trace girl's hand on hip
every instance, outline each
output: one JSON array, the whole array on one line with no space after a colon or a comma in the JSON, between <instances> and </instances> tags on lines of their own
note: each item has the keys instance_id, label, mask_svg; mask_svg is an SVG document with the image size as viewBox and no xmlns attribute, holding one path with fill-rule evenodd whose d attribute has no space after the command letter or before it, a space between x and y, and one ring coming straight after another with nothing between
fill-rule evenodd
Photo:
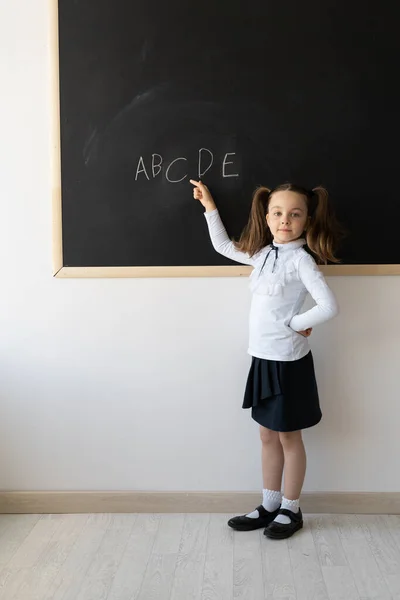
<instances>
[{"instance_id":1,"label":"girl's hand on hip","mask_svg":"<svg viewBox=\"0 0 400 600\"><path fill-rule=\"evenodd\" d=\"M310 336L312 332L312 328L308 328L308 329L297 332L304 337L308 337Z\"/></svg>"}]
</instances>

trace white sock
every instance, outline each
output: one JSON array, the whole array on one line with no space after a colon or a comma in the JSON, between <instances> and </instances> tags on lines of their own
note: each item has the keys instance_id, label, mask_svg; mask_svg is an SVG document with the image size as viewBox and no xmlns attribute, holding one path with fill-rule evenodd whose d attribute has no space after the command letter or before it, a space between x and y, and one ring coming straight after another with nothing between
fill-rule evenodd
<instances>
[{"instance_id":1,"label":"white sock","mask_svg":"<svg viewBox=\"0 0 400 600\"><path fill-rule=\"evenodd\" d=\"M290 500L283 497L282 500L281 506L282 510L284 508L289 510L293 512L293 513L297 513L299 509L299 499L295 500ZM278 515L274 520L274 522L277 522L283 524L290 524L291 520L288 516L284 515Z\"/></svg>"},{"instance_id":2,"label":"white sock","mask_svg":"<svg viewBox=\"0 0 400 600\"><path fill-rule=\"evenodd\" d=\"M262 505L267 511L272 512L278 509L281 503L282 496L280 491L276 491L267 489L263 489L263 498ZM254 511L246 515L247 517L252 518L258 518L259 514L258 510L254 510Z\"/></svg>"}]
</instances>

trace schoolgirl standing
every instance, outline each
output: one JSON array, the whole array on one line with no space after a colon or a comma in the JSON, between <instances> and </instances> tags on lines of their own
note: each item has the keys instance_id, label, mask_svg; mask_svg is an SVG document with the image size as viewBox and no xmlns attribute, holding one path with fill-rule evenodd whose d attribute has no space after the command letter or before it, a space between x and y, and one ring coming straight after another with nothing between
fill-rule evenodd
<instances>
[{"instance_id":1,"label":"schoolgirl standing","mask_svg":"<svg viewBox=\"0 0 400 600\"><path fill-rule=\"evenodd\" d=\"M231 241L221 220L212 195L203 183L191 180L194 198L203 204L212 244L217 252L237 262L254 266L250 281L252 298L249 322L249 352L252 360L244 395L243 408L251 408L253 418L260 426L262 450L263 497L261 505L248 514L234 517L227 522L231 528L242 531L264 528L264 533L268 538L281 539L289 537L304 525L299 501L306 470L306 455L302 438L302 430L316 425L322 418L312 355L307 339L313 327L334 317L338 312L337 302L316 263L338 262L334 253L339 234L339 229L325 189L319 186L311 190L292 184L283 184L271 190L264 187L257 189L254 195L249 220L238 242ZM308 292L316 305L305 312L299 313ZM281 494L283 472L284 476L283 498Z\"/></svg>"}]
</instances>

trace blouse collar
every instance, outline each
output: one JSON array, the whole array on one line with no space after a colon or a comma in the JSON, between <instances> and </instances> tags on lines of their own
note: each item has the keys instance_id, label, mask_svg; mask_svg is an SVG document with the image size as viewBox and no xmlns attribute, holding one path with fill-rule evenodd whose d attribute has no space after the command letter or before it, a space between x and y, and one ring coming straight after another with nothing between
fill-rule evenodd
<instances>
[{"instance_id":1,"label":"blouse collar","mask_svg":"<svg viewBox=\"0 0 400 600\"><path fill-rule=\"evenodd\" d=\"M302 247L302 246L306 244L306 243L305 239L301 238L287 243L281 244L277 243L274 241L272 242L271 247L274 247L279 249L279 251L284 251L295 250Z\"/></svg>"}]
</instances>

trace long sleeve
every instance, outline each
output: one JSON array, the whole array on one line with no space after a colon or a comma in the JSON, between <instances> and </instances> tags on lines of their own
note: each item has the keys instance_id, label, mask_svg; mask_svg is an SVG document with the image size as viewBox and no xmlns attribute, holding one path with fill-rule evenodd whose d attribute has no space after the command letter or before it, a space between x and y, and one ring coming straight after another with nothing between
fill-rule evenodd
<instances>
[{"instance_id":1,"label":"long sleeve","mask_svg":"<svg viewBox=\"0 0 400 600\"><path fill-rule=\"evenodd\" d=\"M223 224L217 209L213 211L204 213L208 225L211 241L214 248L217 252L230 259L243 264L254 265L255 261L255 257L249 257L249 255L236 249L233 242L230 239Z\"/></svg>"},{"instance_id":2,"label":"long sleeve","mask_svg":"<svg viewBox=\"0 0 400 600\"><path fill-rule=\"evenodd\" d=\"M316 304L313 308L301 314L293 316L289 326L296 331L302 331L314 326L322 323L334 317L338 314L339 310L337 302L333 293L327 284L323 275L314 260L310 255L306 255L299 261L298 271L299 277Z\"/></svg>"}]
</instances>

